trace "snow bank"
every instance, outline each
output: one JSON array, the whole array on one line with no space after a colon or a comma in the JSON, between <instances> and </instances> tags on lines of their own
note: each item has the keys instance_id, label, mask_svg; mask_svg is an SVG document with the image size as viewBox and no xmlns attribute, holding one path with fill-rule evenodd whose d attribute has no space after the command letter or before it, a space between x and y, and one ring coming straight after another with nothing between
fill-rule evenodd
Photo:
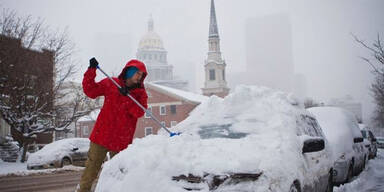
<instances>
[{"instance_id":1,"label":"snow bank","mask_svg":"<svg viewBox=\"0 0 384 192\"><path fill-rule=\"evenodd\" d=\"M354 153L353 148L353 141L354 135L360 134L360 138L362 133L356 133L356 129L359 130L356 126L358 125L353 115L349 114L346 110L336 107L316 107L308 109L311 113L315 115L319 123L322 128L325 135L329 142L333 152L334 162L343 155L348 159L351 158Z\"/></svg>"},{"instance_id":2,"label":"snow bank","mask_svg":"<svg viewBox=\"0 0 384 192\"><path fill-rule=\"evenodd\" d=\"M40 165L51 162L57 160L61 160L64 156L68 156L72 149L76 147L79 148L76 152L87 152L89 148L89 139L87 138L67 138L69 139L64 139L57 141L51 143L46 145L40 150L34 153L31 153L28 158L27 163L29 165Z\"/></svg>"},{"instance_id":3,"label":"snow bank","mask_svg":"<svg viewBox=\"0 0 384 192\"><path fill-rule=\"evenodd\" d=\"M21 176L37 174L46 174L64 171L80 171L84 169L84 167L79 167L71 165L65 166L62 168L47 169L37 170L27 170L27 164L25 163L18 162L14 163L6 162L2 162L0 159L0 177L5 176L13 175Z\"/></svg>"},{"instance_id":4,"label":"snow bank","mask_svg":"<svg viewBox=\"0 0 384 192\"><path fill-rule=\"evenodd\" d=\"M300 115L310 115L307 111L291 104L297 104L296 100L284 93L261 87L245 86L238 86L235 91L224 99L213 96L198 106L187 119L177 125L172 131L183 133L179 136L169 137L166 132L162 132L158 135L153 135L140 139L135 139L133 144L105 164L100 176L96 190L100 192L117 191L128 191L145 192L149 191L166 192L177 192L182 191L181 182L172 181L172 176L192 174L196 176L202 176L206 173L217 175L229 173L263 173L257 182L245 183L241 186L243 191L286 191L295 179L304 180L305 164L302 154L302 140L297 136L301 134L297 123L302 124ZM306 179L313 179L311 173L306 173ZM202 191L209 191L205 187Z\"/></svg>"}]
</instances>

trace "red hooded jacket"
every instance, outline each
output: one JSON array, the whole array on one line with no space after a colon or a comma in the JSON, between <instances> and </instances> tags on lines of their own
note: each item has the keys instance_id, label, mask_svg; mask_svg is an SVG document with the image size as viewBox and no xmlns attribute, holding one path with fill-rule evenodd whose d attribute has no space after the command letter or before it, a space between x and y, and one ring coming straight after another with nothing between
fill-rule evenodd
<instances>
[{"instance_id":1,"label":"red hooded jacket","mask_svg":"<svg viewBox=\"0 0 384 192\"><path fill-rule=\"evenodd\" d=\"M99 96L104 96L104 104L98 116L94 127L90 136L90 140L94 143L101 145L112 151L118 152L126 148L130 144L132 143L133 138L136 128L137 119L143 116L145 112L135 103L128 97L121 94L115 84L110 79L106 78L97 83L95 82L96 72L96 68L90 68L85 72L82 84L84 92L87 96L93 99ZM132 89L129 93L144 107L147 108L147 99L148 97L143 82L147 74L146 67L141 61L135 60L130 60L123 69L118 78L112 77L119 85L123 86L124 82L123 78L126 71L129 67L134 66L144 73L143 74L139 88Z\"/></svg>"}]
</instances>

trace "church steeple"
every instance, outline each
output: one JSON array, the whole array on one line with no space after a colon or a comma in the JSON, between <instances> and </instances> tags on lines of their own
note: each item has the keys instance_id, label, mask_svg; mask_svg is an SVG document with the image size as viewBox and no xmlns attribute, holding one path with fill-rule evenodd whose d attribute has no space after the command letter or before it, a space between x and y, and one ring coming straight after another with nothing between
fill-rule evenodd
<instances>
[{"instance_id":1,"label":"church steeple","mask_svg":"<svg viewBox=\"0 0 384 192\"><path fill-rule=\"evenodd\" d=\"M215 95L222 97L224 97L228 94L229 90L227 87L225 76L225 70L226 64L224 60L222 59L220 49L220 40L219 36L215 9L214 0L211 0L210 19L209 31L208 42L208 57L205 62L205 85L203 89L202 87L203 94L208 96Z\"/></svg>"},{"instance_id":2,"label":"church steeple","mask_svg":"<svg viewBox=\"0 0 384 192\"><path fill-rule=\"evenodd\" d=\"M217 37L218 39L219 35L217 25L216 15L215 10L214 0L211 0L211 4L210 17L209 36L210 37Z\"/></svg>"}]
</instances>

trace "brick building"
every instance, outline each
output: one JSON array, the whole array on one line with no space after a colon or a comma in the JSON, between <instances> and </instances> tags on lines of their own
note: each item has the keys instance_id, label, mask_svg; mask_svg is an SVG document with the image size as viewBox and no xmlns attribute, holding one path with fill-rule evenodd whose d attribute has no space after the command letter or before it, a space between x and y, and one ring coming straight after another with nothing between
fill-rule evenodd
<instances>
[{"instance_id":1,"label":"brick building","mask_svg":"<svg viewBox=\"0 0 384 192\"><path fill-rule=\"evenodd\" d=\"M208 97L190 92L159 85L157 84L150 83L146 84L146 88L148 96L148 108L156 118L168 128L171 128L188 117L190 112L198 105L202 102L208 98ZM138 120L137 128L135 134L135 138L140 138L150 134L157 134L157 133L161 127L147 115L143 115L145 116Z\"/></svg>"},{"instance_id":2,"label":"brick building","mask_svg":"<svg viewBox=\"0 0 384 192\"><path fill-rule=\"evenodd\" d=\"M37 50L24 48L20 39L11 38L0 34L0 64L1 62L0 72L2 77L2 81L1 94L6 95L20 96L13 90L9 88L10 86L15 87L22 87L28 85L34 93L38 92L42 94L38 95L40 100L45 101L48 99L52 99L51 95L53 90L55 74L54 73L54 52L47 50ZM37 138L36 142L39 144L46 144L52 142L52 132L48 133L43 133L37 134ZM15 130L11 129L11 133L13 137L17 137L18 134ZM52 104L52 101L47 103ZM13 105L19 104L17 102Z\"/></svg>"},{"instance_id":3,"label":"brick building","mask_svg":"<svg viewBox=\"0 0 384 192\"><path fill-rule=\"evenodd\" d=\"M168 128L172 129L172 127L187 118L189 114L195 107L208 98L208 97L190 92L180 90L151 83L146 83L146 88L148 96L148 108L156 118ZM144 115L144 117L140 118L137 123L136 131L134 137L139 138L145 137L146 135L153 134L157 134L157 133L161 127L147 115ZM83 137L87 138L91 133L96 119L99 112L99 110L92 112L89 116L81 118L76 125L77 137Z\"/></svg>"}]
</instances>

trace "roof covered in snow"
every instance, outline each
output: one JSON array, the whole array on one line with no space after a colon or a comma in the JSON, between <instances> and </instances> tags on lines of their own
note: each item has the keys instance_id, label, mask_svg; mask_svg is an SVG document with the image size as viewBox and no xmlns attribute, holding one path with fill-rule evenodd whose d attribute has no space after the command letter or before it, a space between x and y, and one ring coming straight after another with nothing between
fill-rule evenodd
<instances>
[{"instance_id":1,"label":"roof covered in snow","mask_svg":"<svg viewBox=\"0 0 384 192\"><path fill-rule=\"evenodd\" d=\"M165 94L168 94L181 99L197 103L201 103L207 100L208 100L209 97L199 94L191 92L181 90L169 87L156 84L152 83L147 83L146 86L155 90L161 92Z\"/></svg>"},{"instance_id":2,"label":"roof covered in snow","mask_svg":"<svg viewBox=\"0 0 384 192\"><path fill-rule=\"evenodd\" d=\"M93 111L88 115L84 116L78 119L78 122L89 121L96 121L97 117L100 112L100 109L97 109Z\"/></svg>"}]
</instances>

